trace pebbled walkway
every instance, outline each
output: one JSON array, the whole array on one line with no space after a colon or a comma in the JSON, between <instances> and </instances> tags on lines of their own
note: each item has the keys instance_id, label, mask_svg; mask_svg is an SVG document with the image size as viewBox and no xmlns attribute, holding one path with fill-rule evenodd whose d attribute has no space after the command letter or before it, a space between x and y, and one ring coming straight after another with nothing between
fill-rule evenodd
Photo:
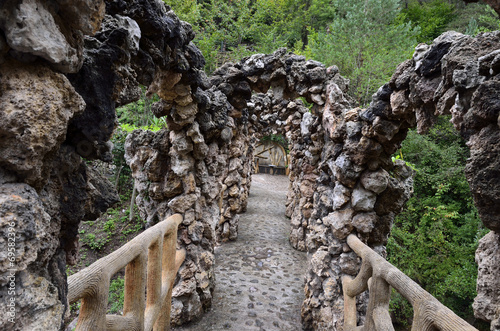
<instances>
[{"instance_id":1,"label":"pebbled walkway","mask_svg":"<svg viewBox=\"0 0 500 331\"><path fill-rule=\"evenodd\" d=\"M283 330L292 331L302 330L300 318L300 310L304 295L304 273L306 269L306 253L295 251L288 242L290 222L284 215L288 178L284 176L273 176L266 174L257 174L252 176L252 184L246 213L240 216L238 240L225 243L215 249L216 267L215 266L216 283L212 308L198 321L172 330L181 331L234 330L243 331Z\"/></svg>"}]
</instances>

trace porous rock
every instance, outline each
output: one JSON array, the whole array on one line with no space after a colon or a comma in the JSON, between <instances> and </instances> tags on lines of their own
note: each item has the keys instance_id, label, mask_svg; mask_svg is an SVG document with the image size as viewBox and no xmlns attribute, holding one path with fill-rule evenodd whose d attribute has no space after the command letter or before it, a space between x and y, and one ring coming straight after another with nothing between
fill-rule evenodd
<instances>
[{"instance_id":1,"label":"porous rock","mask_svg":"<svg viewBox=\"0 0 500 331\"><path fill-rule=\"evenodd\" d=\"M476 262L478 265L477 296L474 300L473 307L475 317L487 321L491 323L491 330L498 330L500 315L496 308L500 305L499 299L500 297L500 282L497 276L500 271L500 236L496 233L492 231L482 238L476 251Z\"/></svg>"},{"instance_id":2,"label":"porous rock","mask_svg":"<svg viewBox=\"0 0 500 331\"><path fill-rule=\"evenodd\" d=\"M65 140L68 123L73 116L80 113L84 110L85 104L81 97L77 94L65 76L55 73L45 66L23 65L14 61L9 61L0 66L0 107L2 111L0 115L0 165L14 172L32 186L39 188L45 184L49 169L48 165L61 144Z\"/></svg>"}]
</instances>

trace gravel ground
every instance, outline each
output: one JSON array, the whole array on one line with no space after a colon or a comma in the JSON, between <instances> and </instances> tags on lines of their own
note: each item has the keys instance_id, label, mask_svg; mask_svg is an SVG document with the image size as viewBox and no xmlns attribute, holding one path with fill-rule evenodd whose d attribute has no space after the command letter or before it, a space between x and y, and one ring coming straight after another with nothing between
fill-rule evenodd
<instances>
[{"instance_id":1,"label":"gravel ground","mask_svg":"<svg viewBox=\"0 0 500 331\"><path fill-rule=\"evenodd\" d=\"M286 176L273 176L266 174L252 175L252 184L247 211L240 219L238 240L225 243L215 249L216 265L215 269L216 285L212 307L199 321L172 329L176 331L234 330L281 330L294 331L302 330L300 319L300 310L304 295L304 272L306 268L306 254L293 250L288 241L290 222L284 215L286 196L289 181Z\"/></svg>"}]
</instances>

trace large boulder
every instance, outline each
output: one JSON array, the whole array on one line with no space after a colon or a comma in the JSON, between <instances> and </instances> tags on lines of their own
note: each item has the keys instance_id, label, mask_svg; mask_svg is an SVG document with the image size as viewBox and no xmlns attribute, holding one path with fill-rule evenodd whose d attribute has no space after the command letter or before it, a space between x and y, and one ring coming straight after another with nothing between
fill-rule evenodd
<instances>
[{"instance_id":1,"label":"large boulder","mask_svg":"<svg viewBox=\"0 0 500 331\"><path fill-rule=\"evenodd\" d=\"M0 129L0 166L5 168L15 173L29 184L37 188L42 187L46 182L51 161L65 138L69 121L84 110L85 104L64 75L54 72L45 66L28 65L11 60L0 65Z\"/></svg>"}]
</instances>

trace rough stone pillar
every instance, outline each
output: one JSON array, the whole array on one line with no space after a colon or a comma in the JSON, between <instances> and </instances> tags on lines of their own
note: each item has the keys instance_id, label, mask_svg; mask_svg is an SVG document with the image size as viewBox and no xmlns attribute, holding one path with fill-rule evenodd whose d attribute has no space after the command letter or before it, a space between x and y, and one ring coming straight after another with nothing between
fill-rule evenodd
<instances>
[{"instance_id":1,"label":"rough stone pillar","mask_svg":"<svg viewBox=\"0 0 500 331\"><path fill-rule=\"evenodd\" d=\"M89 7L87 3L67 3L56 6L40 1L3 1L0 5L0 230L0 294L4 303L1 308L0 329L5 330L60 329L68 309L67 302L66 263L74 263L78 247L78 224L82 219L93 220L102 212L116 202L118 198L111 185L86 165L76 151L76 146L69 142L71 135L68 131L68 123L85 112L86 104L64 74L77 72L83 64L83 35L95 33L104 15L104 1L96 1Z\"/></svg>"},{"instance_id":2,"label":"rough stone pillar","mask_svg":"<svg viewBox=\"0 0 500 331\"><path fill-rule=\"evenodd\" d=\"M337 84L331 82L327 89L327 100L322 114L322 121L324 145L321 151L312 210L305 241L308 249L312 254L310 261L310 267L306 275L306 297L302 309L303 326L308 330L327 330L334 329L341 330L343 325L343 296L341 290L341 278L344 274L355 276L359 270L360 260L357 256L347 245L345 239L349 234L355 233L383 256L388 234L395 215L401 208L411 193L412 183L411 171L402 163L393 164L389 157L395 150L395 146L405 134L396 135L399 129L405 132L404 124L389 121L389 96L391 91L388 86L382 87L374 96L372 104L365 110L357 108L351 109L348 101ZM358 308L361 323L367 301L366 295L360 298Z\"/></svg>"},{"instance_id":3,"label":"rough stone pillar","mask_svg":"<svg viewBox=\"0 0 500 331\"><path fill-rule=\"evenodd\" d=\"M478 294L474 301L473 306L475 317L487 321L491 321L491 330L500 330L500 315L497 308L500 306L500 281L498 277L500 273L500 235L492 231L480 240L479 246L476 252L476 262L478 266L477 290Z\"/></svg>"}]
</instances>

